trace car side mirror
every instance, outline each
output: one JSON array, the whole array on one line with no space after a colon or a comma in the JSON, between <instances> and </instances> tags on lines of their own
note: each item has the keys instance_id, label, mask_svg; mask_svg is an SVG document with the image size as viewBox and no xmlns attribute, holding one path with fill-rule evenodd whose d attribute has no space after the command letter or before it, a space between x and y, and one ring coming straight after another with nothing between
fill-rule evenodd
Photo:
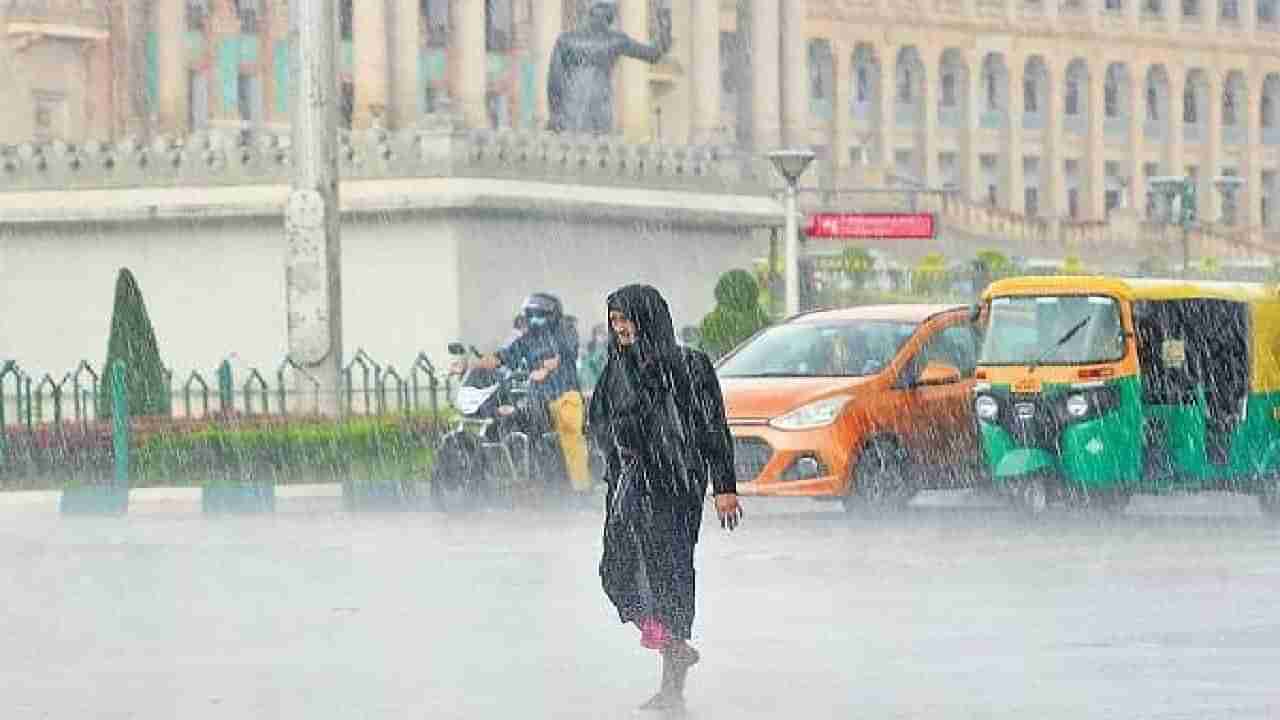
<instances>
[{"instance_id":1,"label":"car side mirror","mask_svg":"<svg viewBox=\"0 0 1280 720\"><path fill-rule=\"evenodd\" d=\"M456 342L448 344L448 354L455 356L462 356L466 355L466 348L462 343Z\"/></svg>"},{"instance_id":2,"label":"car side mirror","mask_svg":"<svg viewBox=\"0 0 1280 720\"><path fill-rule=\"evenodd\" d=\"M958 368L949 364L933 362L929 364L920 375L915 384L919 386L934 386L951 384L960 382L961 374Z\"/></svg>"}]
</instances>

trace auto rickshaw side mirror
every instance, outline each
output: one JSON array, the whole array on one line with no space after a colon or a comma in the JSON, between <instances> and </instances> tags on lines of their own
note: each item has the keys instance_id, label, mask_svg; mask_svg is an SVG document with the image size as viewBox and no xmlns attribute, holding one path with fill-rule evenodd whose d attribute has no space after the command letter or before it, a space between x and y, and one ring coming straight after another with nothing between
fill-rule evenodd
<instances>
[{"instance_id":1,"label":"auto rickshaw side mirror","mask_svg":"<svg viewBox=\"0 0 1280 720\"><path fill-rule=\"evenodd\" d=\"M466 348L461 342L453 342L448 345L448 353L453 356L462 356L466 354Z\"/></svg>"},{"instance_id":2,"label":"auto rickshaw side mirror","mask_svg":"<svg viewBox=\"0 0 1280 720\"><path fill-rule=\"evenodd\" d=\"M977 323L981 317L983 307L981 303L974 303L969 306L969 321L972 323Z\"/></svg>"},{"instance_id":3,"label":"auto rickshaw side mirror","mask_svg":"<svg viewBox=\"0 0 1280 720\"><path fill-rule=\"evenodd\" d=\"M920 375L915 384L919 386L934 386L951 384L960 382L961 376L959 369L952 365L944 363L934 362L928 365Z\"/></svg>"}]
</instances>

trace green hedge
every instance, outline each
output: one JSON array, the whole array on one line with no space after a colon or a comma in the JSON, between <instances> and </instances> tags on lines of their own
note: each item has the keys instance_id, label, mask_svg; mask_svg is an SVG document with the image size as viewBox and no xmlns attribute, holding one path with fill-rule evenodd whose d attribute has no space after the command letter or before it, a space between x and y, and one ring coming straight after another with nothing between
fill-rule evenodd
<instances>
[{"instance_id":1,"label":"green hedge","mask_svg":"<svg viewBox=\"0 0 1280 720\"><path fill-rule=\"evenodd\" d=\"M150 437L134 451L132 479L133 486L198 485L213 482L273 482L277 484L374 480L407 480L425 475L431 464L432 449L439 426L431 417L358 418L339 423L320 421L299 421L255 427L216 425L192 432L160 432Z\"/></svg>"}]
</instances>

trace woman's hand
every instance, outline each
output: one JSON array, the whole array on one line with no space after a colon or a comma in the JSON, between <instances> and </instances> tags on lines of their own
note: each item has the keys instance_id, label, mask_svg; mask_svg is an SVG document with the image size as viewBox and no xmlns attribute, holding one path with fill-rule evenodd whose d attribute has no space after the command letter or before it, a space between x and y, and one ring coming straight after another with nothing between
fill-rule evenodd
<instances>
[{"instance_id":1,"label":"woman's hand","mask_svg":"<svg viewBox=\"0 0 1280 720\"><path fill-rule=\"evenodd\" d=\"M743 510L735 493L715 495L716 510L722 527L731 531L735 529L743 517Z\"/></svg>"}]
</instances>

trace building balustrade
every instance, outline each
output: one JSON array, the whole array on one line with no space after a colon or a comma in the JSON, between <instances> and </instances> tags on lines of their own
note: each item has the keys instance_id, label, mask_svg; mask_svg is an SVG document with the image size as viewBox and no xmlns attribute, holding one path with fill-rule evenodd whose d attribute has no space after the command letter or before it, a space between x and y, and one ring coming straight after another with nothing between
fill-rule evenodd
<instances>
[{"instance_id":1,"label":"building balustrade","mask_svg":"<svg viewBox=\"0 0 1280 720\"><path fill-rule=\"evenodd\" d=\"M3 13L11 27L10 32L22 32L28 26L43 26L41 30L46 32L58 26L105 31L109 29L109 20L103 3L84 0L5 0Z\"/></svg>"},{"instance_id":2,"label":"building balustrade","mask_svg":"<svg viewBox=\"0 0 1280 720\"><path fill-rule=\"evenodd\" d=\"M466 177L713 193L764 194L777 184L767 160L726 145L672 146L624 143L620 138L528 132L459 130L447 119L432 127L392 131L379 129L342 133L339 157L343 179L385 179L423 177ZM178 138L159 137L146 145L132 138L113 144L93 142L79 145L57 142L45 144L27 143L0 151L0 192L150 187L288 184L291 176L291 138L286 134L213 131Z\"/></svg>"}]
</instances>

